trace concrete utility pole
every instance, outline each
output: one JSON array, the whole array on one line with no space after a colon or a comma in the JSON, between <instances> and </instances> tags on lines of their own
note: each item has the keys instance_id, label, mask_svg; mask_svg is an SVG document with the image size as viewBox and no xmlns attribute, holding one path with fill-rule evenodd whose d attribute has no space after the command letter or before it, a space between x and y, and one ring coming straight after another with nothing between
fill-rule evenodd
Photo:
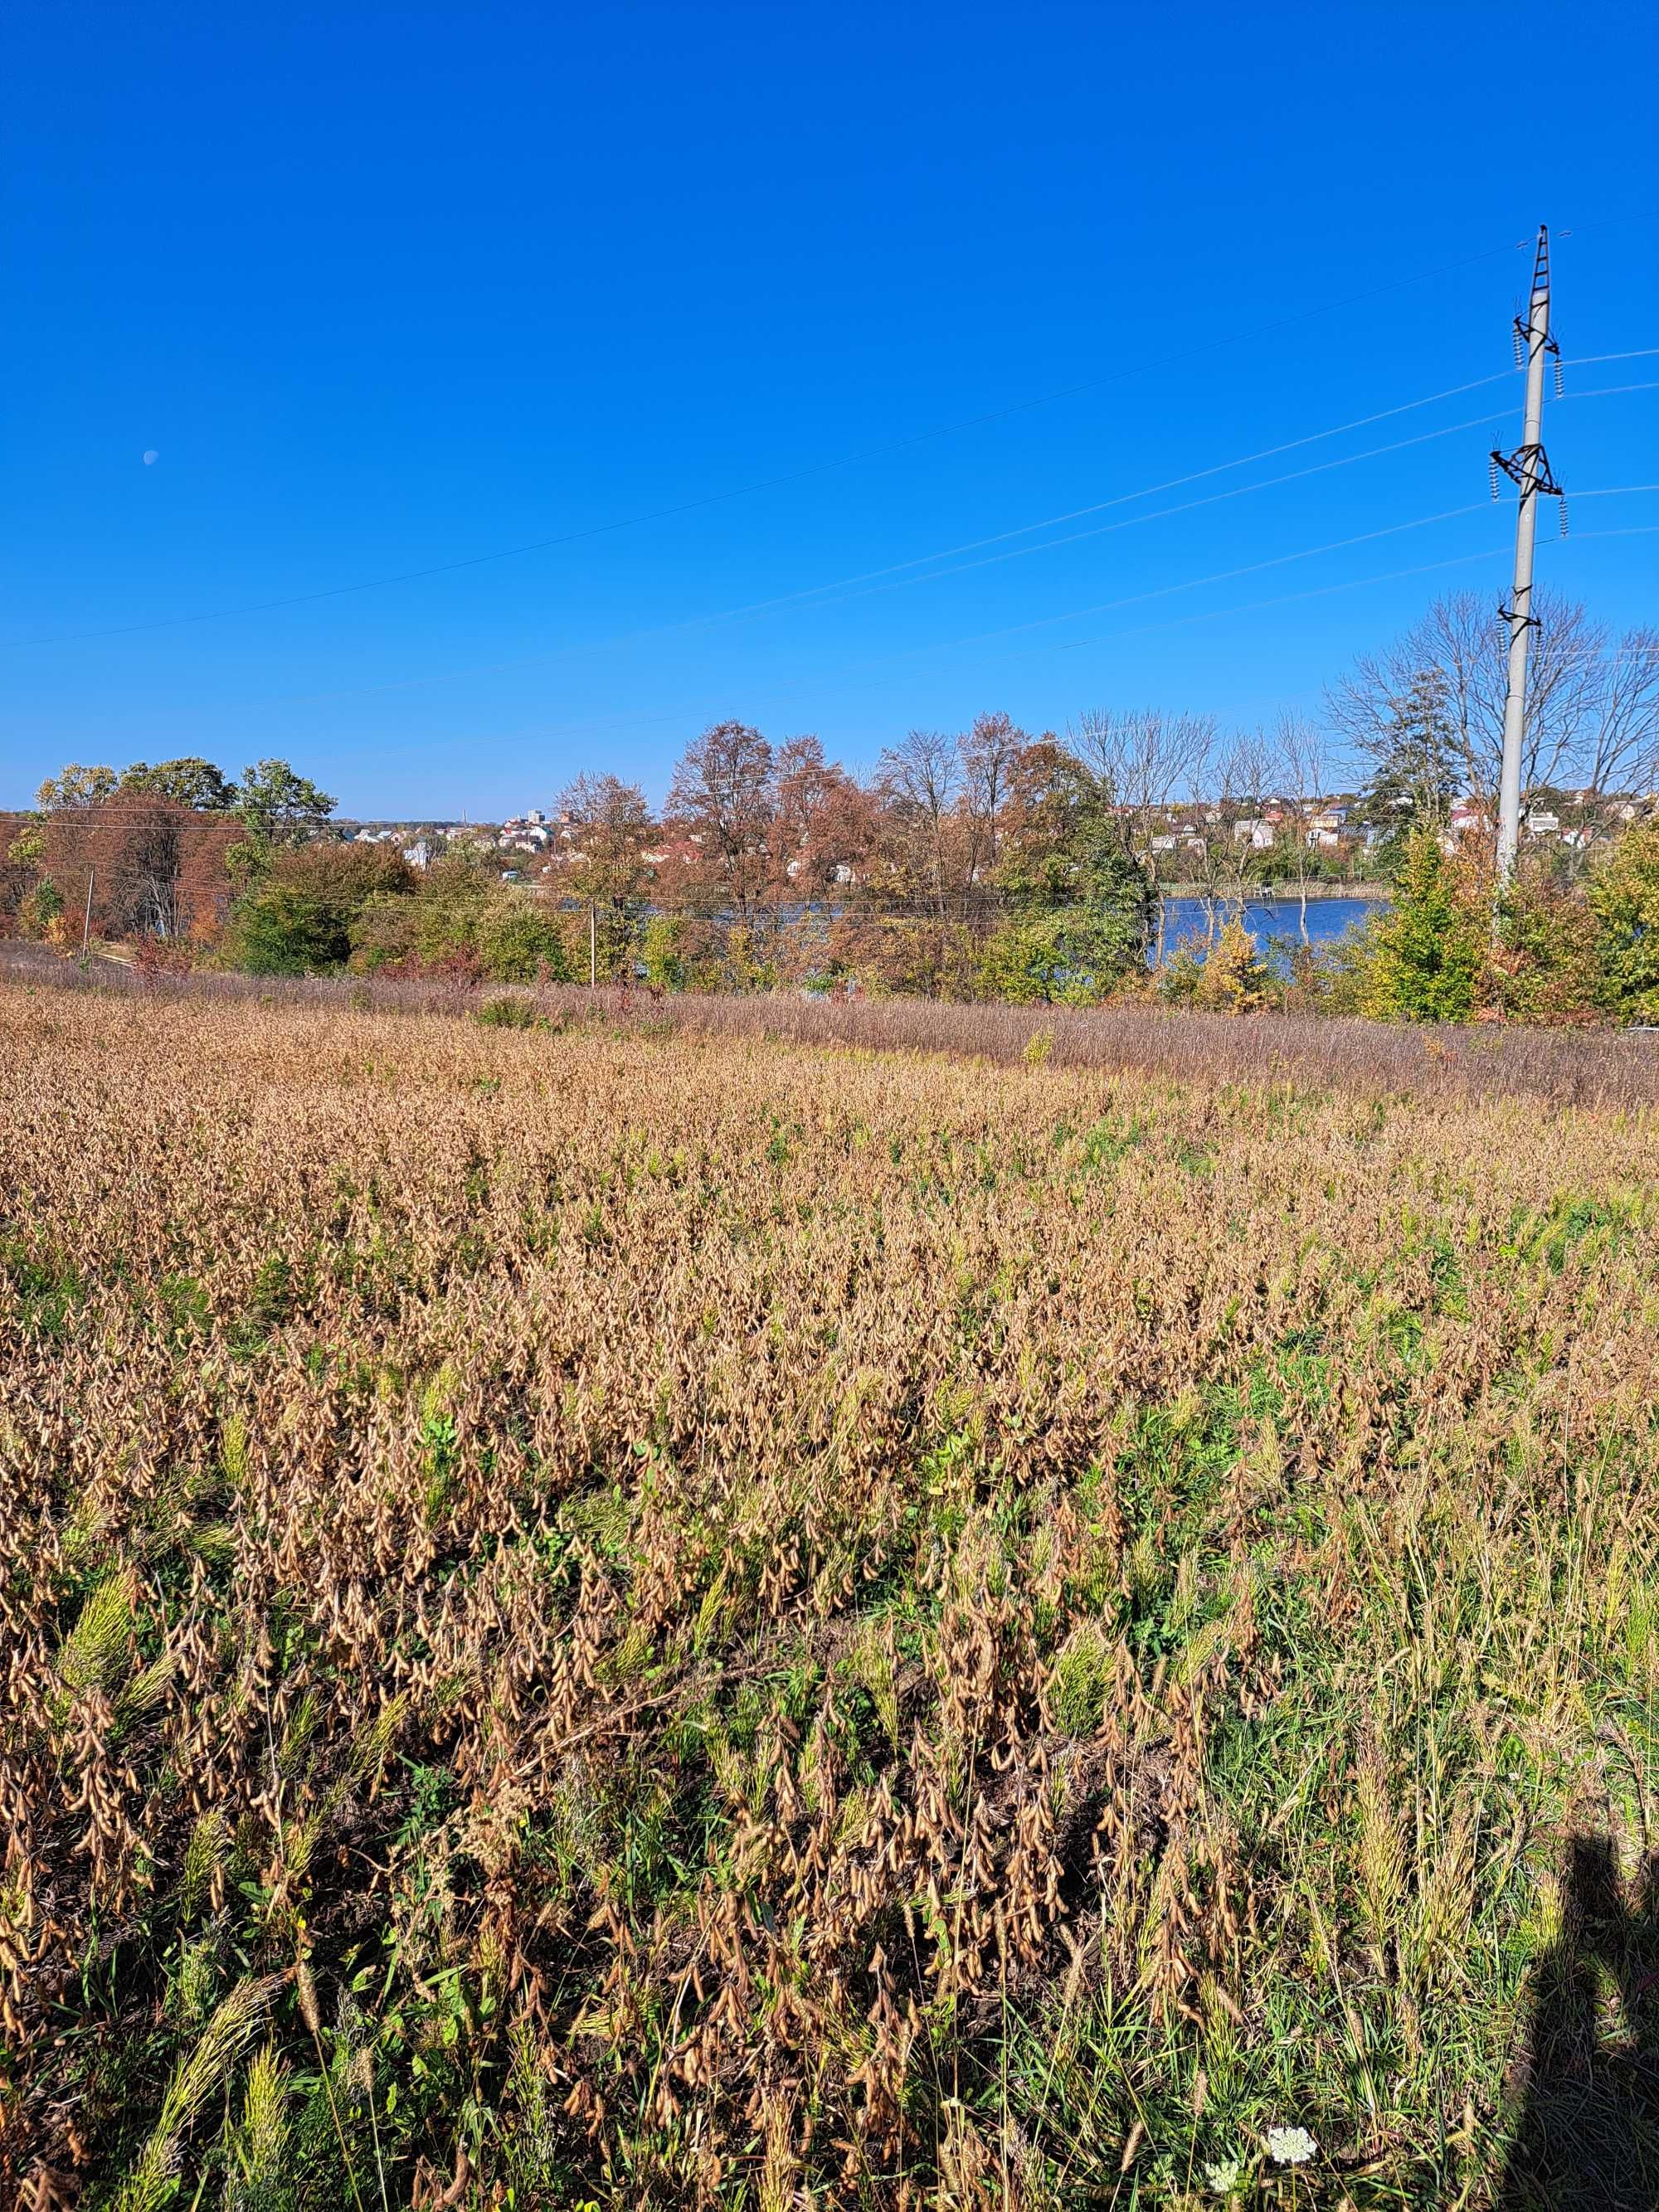
<instances>
[{"instance_id":1,"label":"concrete utility pole","mask_svg":"<svg viewBox=\"0 0 1659 2212\"><path fill-rule=\"evenodd\" d=\"M1541 440L1545 353L1559 358L1559 347L1550 333L1550 282L1547 227L1540 226L1528 315L1515 323L1517 365L1524 365L1527 374L1522 444L1511 453L1492 453L1492 489L1496 498L1499 470L1519 486L1512 603L1498 611L1509 627L1510 637L1496 860L1500 883L1506 883L1513 873L1518 850L1529 631L1539 625L1531 611L1537 507L1540 494L1562 499L1563 535L1565 528L1565 495L1553 476Z\"/></svg>"}]
</instances>

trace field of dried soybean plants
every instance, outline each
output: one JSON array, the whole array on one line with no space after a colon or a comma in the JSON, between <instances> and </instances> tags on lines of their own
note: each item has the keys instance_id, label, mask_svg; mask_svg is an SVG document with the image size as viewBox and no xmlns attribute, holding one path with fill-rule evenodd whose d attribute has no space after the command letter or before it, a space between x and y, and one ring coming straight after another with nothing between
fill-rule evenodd
<instances>
[{"instance_id":1,"label":"field of dried soybean plants","mask_svg":"<svg viewBox=\"0 0 1659 2212\"><path fill-rule=\"evenodd\" d=\"M1413 1041L1424 1086L1062 1065L1036 1027L1023 1064L562 1017L537 1030L338 1006L70 995L6 983L0 1002L0 2203L46 2208L826 2208L1648 2203L1656 2149L1650 1850L1659 1660L1659 1211L1651 1109L1447 1085Z\"/></svg>"}]
</instances>

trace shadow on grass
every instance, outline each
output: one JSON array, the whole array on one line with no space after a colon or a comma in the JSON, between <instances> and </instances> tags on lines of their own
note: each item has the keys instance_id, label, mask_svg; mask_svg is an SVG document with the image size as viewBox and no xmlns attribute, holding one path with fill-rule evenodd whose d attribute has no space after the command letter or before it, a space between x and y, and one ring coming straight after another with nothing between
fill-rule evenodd
<instances>
[{"instance_id":1,"label":"shadow on grass","mask_svg":"<svg viewBox=\"0 0 1659 2212\"><path fill-rule=\"evenodd\" d=\"M1601 2212L1659 2212L1659 1856L1650 1860L1630 1899L1621 1892L1608 1839L1581 1836L1571 1844L1560 1938L1538 1967L1517 2130L1497 2203L1505 2212L1571 2212L1594 2206Z\"/></svg>"}]
</instances>

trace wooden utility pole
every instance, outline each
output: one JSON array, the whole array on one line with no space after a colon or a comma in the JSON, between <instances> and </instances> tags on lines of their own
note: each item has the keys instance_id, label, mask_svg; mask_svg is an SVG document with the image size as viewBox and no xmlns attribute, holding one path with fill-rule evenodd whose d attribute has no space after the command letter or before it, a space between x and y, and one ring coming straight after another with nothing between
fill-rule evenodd
<instances>
[{"instance_id":1,"label":"wooden utility pole","mask_svg":"<svg viewBox=\"0 0 1659 2212\"><path fill-rule=\"evenodd\" d=\"M89 940L89 933L95 877L95 865L88 864L88 879L83 921L83 933L81 957L83 963L88 957Z\"/></svg>"},{"instance_id":2,"label":"wooden utility pole","mask_svg":"<svg viewBox=\"0 0 1659 2212\"><path fill-rule=\"evenodd\" d=\"M597 988L597 934L596 906L590 902L590 990Z\"/></svg>"}]
</instances>

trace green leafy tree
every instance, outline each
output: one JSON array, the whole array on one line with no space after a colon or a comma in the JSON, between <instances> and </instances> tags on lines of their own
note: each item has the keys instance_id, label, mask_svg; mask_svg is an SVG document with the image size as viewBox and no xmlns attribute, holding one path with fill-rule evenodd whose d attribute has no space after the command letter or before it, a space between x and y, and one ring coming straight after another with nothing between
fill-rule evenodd
<instances>
[{"instance_id":1,"label":"green leafy tree","mask_svg":"<svg viewBox=\"0 0 1659 2212\"><path fill-rule=\"evenodd\" d=\"M48 936L53 925L64 912L64 902L60 891L49 878L42 878L23 898L18 911L18 927L23 937L40 939Z\"/></svg>"},{"instance_id":2,"label":"green leafy tree","mask_svg":"<svg viewBox=\"0 0 1659 2212\"><path fill-rule=\"evenodd\" d=\"M1458 741L1443 675L1436 668L1416 673L1407 687L1388 702L1388 710L1373 733L1363 741L1373 763L1354 817L1355 825L1378 832L1377 864L1391 873L1414 830L1443 826L1459 783Z\"/></svg>"},{"instance_id":3,"label":"green leafy tree","mask_svg":"<svg viewBox=\"0 0 1659 2212\"><path fill-rule=\"evenodd\" d=\"M414 881L412 872L397 851L380 845L320 843L281 849L239 902L232 916L223 953L229 964L259 975L296 975L333 971L346 965L354 948L354 931L367 907L398 897L408 904Z\"/></svg>"},{"instance_id":4,"label":"green leafy tree","mask_svg":"<svg viewBox=\"0 0 1659 2212\"><path fill-rule=\"evenodd\" d=\"M24 869L38 866L46 851L46 826L40 815L33 814L23 817L21 825L6 847L5 860L9 866Z\"/></svg>"},{"instance_id":5,"label":"green leafy tree","mask_svg":"<svg viewBox=\"0 0 1659 2212\"><path fill-rule=\"evenodd\" d=\"M1599 1000L1607 1010L1626 1021L1659 1023L1659 823L1633 826L1621 836L1591 876L1587 900L1596 927L1595 946Z\"/></svg>"},{"instance_id":6,"label":"green leafy tree","mask_svg":"<svg viewBox=\"0 0 1659 2212\"><path fill-rule=\"evenodd\" d=\"M109 799L118 788L118 780L115 771L106 765L86 766L73 763L67 764L57 777L46 779L37 789L37 805L43 812L88 806Z\"/></svg>"},{"instance_id":7,"label":"green leafy tree","mask_svg":"<svg viewBox=\"0 0 1659 2212\"><path fill-rule=\"evenodd\" d=\"M681 915L658 915L647 920L641 934L640 956L647 984L659 990L702 992L720 990L726 984L726 932L721 926Z\"/></svg>"},{"instance_id":8,"label":"green leafy tree","mask_svg":"<svg viewBox=\"0 0 1659 2212\"><path fill-rule=\"evenodd\" d=\"M1392 905L1371 927L1373 947L1366 1010L1380 1018L1405 1021L1466 1021L1474 1011L1490 932L1489 908L1470 896L1459 872L1431 829L1418 828L1407 837L1395 875Z\"/></svg>"},{"instance_id":9,"label":"green leafy tree","mask_svg":"<svg viewBox=\"0 0 1659 2212\"><path fill-rule=\"evenodd\" d=\"M1530 854L1496 902L1497 927L1487 945L1480 988L1482 1001L1504 1017L1534 1024L1576 1023L1589 1019L1599 1001L1600 984L1597 918L1579 890L1564 881Z\"/></svg>"},{"instance_id":10,"label":"green leafy tree","mask_svg":"<svg viewBox=\"0 0 1659 2212\"><path fill-rule=\"evenodd\" d=\"M684 916L656 915L646 923L641 939L641 957L647 982L656 989L678 992L687 988L690 969L687 923Z\"/></svg>"},{"instance_id":11,"label":"green leafy tree","mask_svg":"<svg viewBox=\"0 0 1659 2212\"><path fill-rule=\"evenodd\" d=\"M421 963L434 965L459 957L476 957L481 927L500 881L494 866L479 848L459 844L423 872L415 902L413 952Z\"/></svg>"},{"instance_id":12,"label":"green leafy tree","mask_svg":"<svg viewBox=\"0 0 1659 2212\"><path fill-rule=\"evenodd\" d=\"M568 949L555 915L527 897L507 896L495 899L480 915L476 951L484 974L491 981L530 983L543 980L563 983L572 980Z\"/></svg>"},{"instance_id":13,"label":"green leafy tree","mask_svg":"<svg viewBox=\"0 0 1659 2212\"><path fill-rule=\"evenodd\" d=\"M1087 923L1073 912L1033 913L1004 922L984 940L977 962L975 981L978 996L1011 1004L1094 1003L1105 995L1120 970L1115 947L1101 960Z\"/></svg>"},{"instance_id":14,"label":"green leafy tree","mask_svg":"<svg viewBox=\"0 0 1659 2212\"><path fill-rule=\"evenodd\" d=\"M501 885L489 855L477 847L461 846L427 869L415 882L413 896L372 896L356 912L350 928L350 965L362 973L406 963L422 969L462 965L491 981L572 981L570 950L557 915L534 896Z\"/></svg>"},{"instance_id":15,"label":"green leafy tree","mask_svg":"<svg viewBox=\"0 0 1659 2212\"><path fill-rule=\"evenodd\" d=\"M327 902L300 886L267 880L244 903L234 915L223 951L228 964L255 975L299 975L329 971L340 963L342 935L338 917ZM343 940L349 953L349 933Z\"/></svg>"},{"instance_id":16,"label":"green leafy tree","mask_svg":"<svg viewBox=\"0 0 1659 2212\"><path fill-rule=\"evenodd\" d=\"M993 996L1097 1000L1144 967L1154 917L1156 881L1131 843L1125 817L1106 779L1054 746L1028 747L1014 781L1013 816L995 879L1009 918L988 943L980 963L981 988Z\"/></svg>"},{"instance_id":17,"label":"green leafy tree","mask_svg":"<svg viewBox=\"0 0 1659 2212\"><path fill-rule=\"evenodd\" d=\"M325 827L338 802L280 758L265 758L246 768L234 793L234 808L246 826L250 842L264 850L301 843Z\"/></svg>"},{"instance_id":18,"label":"green leafy tree","mask_svg":"<svg viewBox=\"0 0 1659 2212\"><path fill-rule=\"evenodd\" d=\"M238 805L239 790L216 765L199 757L184 757L150 766L142 762L133 763L120 775L119 791L160 797L198 811L230 813Z\"/></svg>"}]
</instances>

